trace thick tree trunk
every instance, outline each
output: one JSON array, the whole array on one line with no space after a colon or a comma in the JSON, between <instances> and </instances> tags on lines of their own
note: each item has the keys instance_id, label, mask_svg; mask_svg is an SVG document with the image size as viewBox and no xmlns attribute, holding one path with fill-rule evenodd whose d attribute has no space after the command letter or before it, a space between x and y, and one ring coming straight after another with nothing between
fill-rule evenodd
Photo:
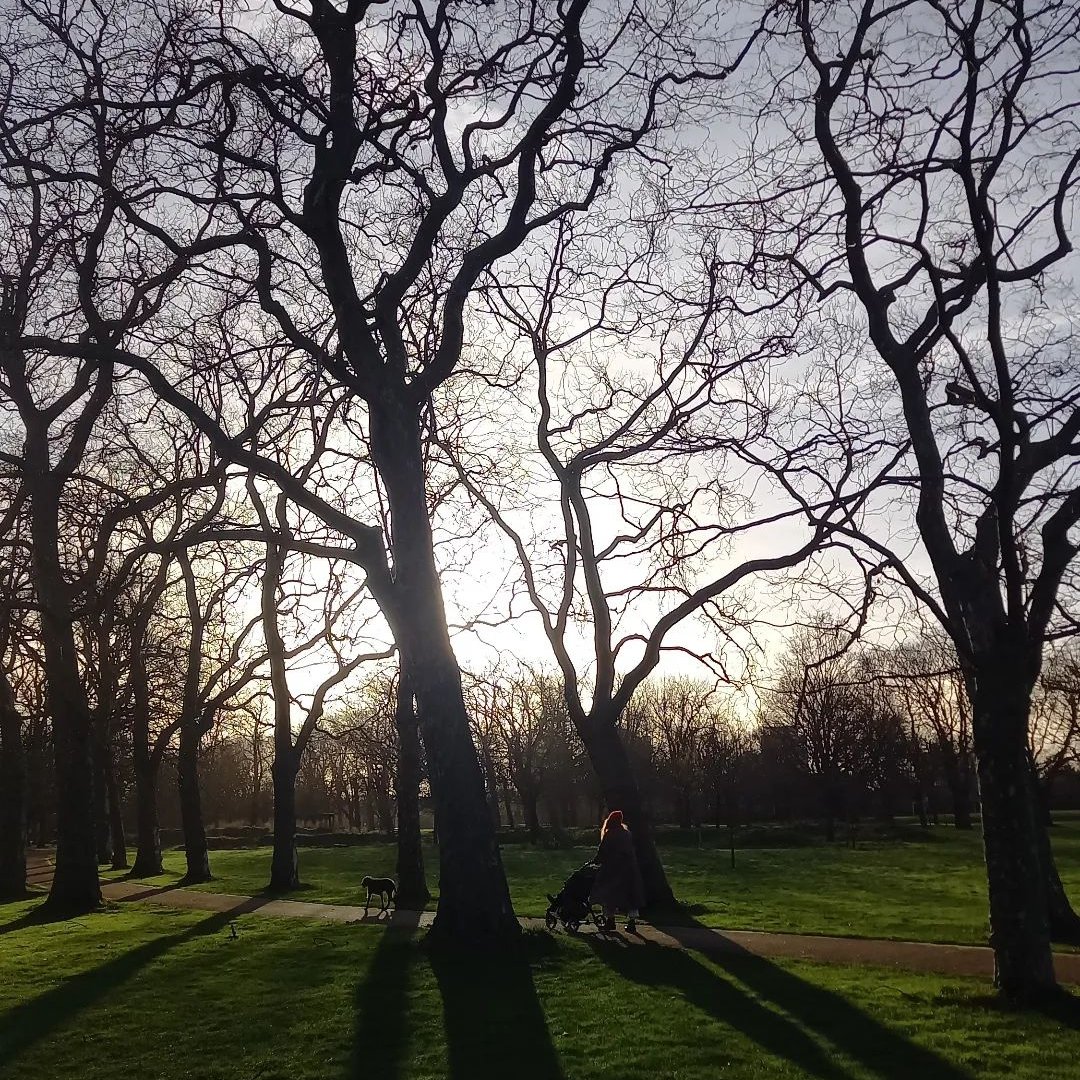
<instances>
[{"instance_id":1,"label":"thick tree trunk","mask_svg":"<svg viewBox=\"0 0 1080 1080\"><path fill-rule=\"evenodd\" d=\"M211 880L208 852L202 808L198 764L198 757L201 735L196 721L188 719L181 725L177 767L178 787L186 862L186 870L183 881L192 884Z\"/></svg>"},{"instance_id":2,"label":"thick tree trunk","mask_svg":"<svg viewBox=\"0 0 1080 1080\"><path fill-rule=\"evenodd\" d=\"M391 512L394 579L390 616L401 655L412 682L427 757L430 782L439 831L440 893L432 936L487 946L520 935L487 803L482 771L471 736L459 669L450 641L440 583L436 571L421 449L418 411L403 383L369 403L371 447L386 489Z\"/></svg>"},{"instance_id":3,"label":"thick tree trunk","mask_svg":"<svg viewBox=\"0 0 1080 1080\"><path fill-rule=\"evenodd\" d=\"M421 728L427 753L430 781L438 826L440 866L439 901L432 933L439 937L486 945L521 934L514 916L502 862L487 805L479 762L470 738L459 673L447 640L445 657L428 656L427 662L410 660L410 670L416 671L414 683Z\"/></svg>"},{"instance_id":4,"label":"thick tree trunk","mask_svg":"<svg viewBox=\"0 0 1080 1080\"><path fill-rule=\"evenodd\" d=\"M291 749L286 752L279 746L271 769L274 794L273 850L269 888L273 891L289 891L299 888L298 857L296 842L296 808L295 795L296 771L295 752Z\"/></svg>"},{"instance_id":5,"label":"thick tree trunk","mask_svg":"<svg viewBox=\"0 0 1080 1080\"><path fill-rule=\"evenodd\" d=\"M1020 678L997 660L994 666L985 663L986 675L978 671L978 692L972 695L973 721L978 768L990 908L990 941L995 957L995 985L1009 998L1022 1001L1036 1000L1056 989L1050 944L1045 872L1039 856L1039 838L1027 750L1028 699Z\"/></svg>"},{"instance_id":6,"label":"thick tree trunk","mask_svg":"<svg viewBox=\"0 0 1080 1080\"><path fill-rule=\"evenodd\" d=\"M0 901L18 899L26 895L26 773L24 763L22 741L22 720L6 677L0 673Z\"/></svg>"},{"instance_id":7,"label":"thick tree trunk","mask_svg":"<svg viewBox=\"0 0 1080 1080\"><path fill-rule=\"evenodd\" d=\"M601 788L606 810L620 809L632 834L645 892L646 908L655 909L674 907L675 900L652 836L651 826L630 761L618 729L613 722L601 719L590 723L580 734Z\"/></svg>"},{"instance_id":8,"label":"thick tree trunk","mask_svg":"<svg viewBox=\"0 0 1080 1080\"><path fill-rule=\"evenodd\" d=\"M60 563L58 525L59 491L55 477L48 474L48 442L31 454L32 439L27 435L27 460L34 458L40 465L31 500L31 520L36 593L40 606L40 630L44 655L47 711L52 721L56 792L56 825L57 843L54 875L47 903L49 909L66 914L84 913L99 907L101 899L96 856L91 717L78 665L69 594Z\"/></svg>"},{"instance_id":9,"label":"thick tree trunk","mask_svg":"<svg viewBox=\"0 0 1080 1080\"><path fill-rule=\"evenodd\" d=\"M423 910L430 897L425 875L420 825L419 791L421 776L421 746L411 684L402 669L398 684L395 711L395 722L398 738L398 758L395 782L397 813L397 904L406 909Z\"/></svg>"}]
</instances>

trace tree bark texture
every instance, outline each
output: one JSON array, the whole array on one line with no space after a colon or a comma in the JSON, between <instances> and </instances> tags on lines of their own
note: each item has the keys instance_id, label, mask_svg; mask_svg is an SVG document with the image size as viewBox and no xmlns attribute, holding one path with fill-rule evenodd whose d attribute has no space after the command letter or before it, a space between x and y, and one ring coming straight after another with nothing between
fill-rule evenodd
<instances>
[{"instance_id":1,"label":"tree bark texture","mask_svg":"<svg viewBox=\"0 0 1080 1080\"><path fill-rule=\"evenodd\" d=\"M271 768L274 800L273 848L269 888L273 891L290 891L299 888L298 857L296 842L296 806L295 793L296 771L295 754L291 745L291 734L285 733L290 742L287 750L279 743L276 747L274 761Z\"/></svg>"},{"instance_id":2,"label":"tree bark texture","mask_svg":"<svg viewBox=\"0 0 1080 1080\"><path fill-rule=\"evenodd\" d=\"M1008 669L994 678L987 678L973 697L973 725L982 811L984 845L990 900L990 942L995 954L995 984L1008 998L1031 1001L1056 988L1050 944L1045 872L1039 852L1039 833L1027 751L1027 729L1029 705L1019 679L1010 680Z\"/></svg>"},{"instance_id":3,"label":"tree bark texture","mask_svg":"<svg viewBox=\"0 0 1080 1080\"><path fill-rule=\"evenodd\" d=\"M40 632L43 645L47 710L52 720L56 787L57 841L54 876L47 903L49 909L66 914L85 913L98 907L101 903L95 834L95 815L91 715L78 664L69 591L61 568L58 523L60 493L58 481L48 473L48 440L27 436L27 466L37 465L30 505L36 592L40 607Z\"/></svg>"}]
</instances>

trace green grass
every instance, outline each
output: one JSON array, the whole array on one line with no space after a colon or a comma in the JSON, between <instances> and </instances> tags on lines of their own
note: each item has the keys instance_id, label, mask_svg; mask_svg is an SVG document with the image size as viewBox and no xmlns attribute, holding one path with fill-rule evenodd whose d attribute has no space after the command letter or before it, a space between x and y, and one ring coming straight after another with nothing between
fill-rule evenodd
<instances>
[{"instance_id":1,"label":"green grass","mask_svg":"<svg viewBox=\"0 0 1080 1080\"><path fill-rule=\"evenodd\" d=\"M787 848L754 848L738 852L736 869L731 869L727 850L671 838L660 847L676 894L699 922L714 927L983 944L987 935L986 890L980 835L942 827L925 831L913 826L898 830L899 839L861 842L856 846L814 844ZM389 843L353 847L300 849L300 871L305 887L296 898L334 903L362 903L359 881L364 874L379 875L393 873L394 849ZM547 906L546 893L555 890L568 873L592 855L591 847L548 849L513 843L502 851L516 911L523 915L542 915ZM261 892L268 881L270 853L268 847L210 852L215 880L199 888L245 895ZM1062 876L1072 895L1080 899L1080 822L1070 821L1054 827L1053 838ZM174 880L183 870L182 852L170 851L166 858L167 876L152 881L162 884ZM437 879L437 857L430 845L425 851L430 881Z\"/></svg>"},{"instance_id":2,"label":"green grass","mask_svg":"<svg viewBox=\"0 0 1080 1080\"><path fill-rule=\"evenodd\" d=\"M33 905L0 906L0 1074L7 1080L112 1080L121 1075L156 1080L388 1080L517 1078L603 1080L790 1078L970 1080L983 1077L1027 1080L1075 1077L1080 1048L1078 998L1065 999L1051 1014L1007 1012L987 998L985 984L927 976L735 957L716 963L679 951L534 936L520 956L493 958L430 953L405 931L239 916L233 938L229 916L126 907L62 923L26 926L18 921Z\"/></svg>"}]
</instances>

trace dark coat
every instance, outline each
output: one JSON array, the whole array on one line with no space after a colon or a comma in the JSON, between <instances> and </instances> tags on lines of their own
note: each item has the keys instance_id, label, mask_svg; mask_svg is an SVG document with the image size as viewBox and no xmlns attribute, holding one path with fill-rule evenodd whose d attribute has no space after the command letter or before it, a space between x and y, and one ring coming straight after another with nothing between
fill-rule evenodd
<instances>
[{"instance_id":1,"label":"dark coat","mask_svg":"<svg viewBox=\"0 0 1080 1080\"><path fill-rule=\"evenodd\" d=\"M631 834L625 827L617 826L608 829L600 844L594 860L600 868L590 894L590 901L609 910L640 910L644 904L644 889Z\"/></svg>"}]
</instances>

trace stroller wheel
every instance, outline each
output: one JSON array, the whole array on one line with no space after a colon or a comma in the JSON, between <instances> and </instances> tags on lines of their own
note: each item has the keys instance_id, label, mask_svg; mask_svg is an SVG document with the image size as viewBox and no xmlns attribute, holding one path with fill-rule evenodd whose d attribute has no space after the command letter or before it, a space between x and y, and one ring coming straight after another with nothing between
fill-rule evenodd
<instances>
[{"instance_id":1,"label":"stroller wheel","mask_svg":"<svg viewBox=\"0 0 1080 1080\"><path fill-rule=\"evenodd\" d=\"M555 930L557 925L558 919L554 912L548 911L546 914L545 922L548 930L551 931Z\"/></svg>"},{"instance_id":2,"label":"stroller wheel","mask_svg":"<svg viewBox=\"0 0 1080 1080\"><path fill-rule=\"evenodd\" d=\"M568 932L573 933L577 933L580 928L580 922L574 920L566 923L566 928Z\"/></svg>"}]
</instances>

